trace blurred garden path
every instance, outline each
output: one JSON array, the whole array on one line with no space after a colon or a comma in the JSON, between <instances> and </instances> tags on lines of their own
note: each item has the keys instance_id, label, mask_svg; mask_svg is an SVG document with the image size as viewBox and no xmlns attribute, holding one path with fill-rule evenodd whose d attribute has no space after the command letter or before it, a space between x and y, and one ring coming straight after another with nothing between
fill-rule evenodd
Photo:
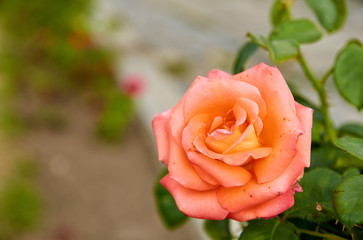
<instances>
[{"instance_id":1,"label":"blurred garden path","mask_svg":"<svg viewBox=\"0 0 363 240\"><path fill-rule=\"evenodd\" d=\"M156 159L155 153L149 145L143 127L139 125L137 120L129 127L122 142L107 144L95 138L92 134L93 127L92 118L88 113L79 108L70 108L67 114L72 117L64 131L56 132L44 129L27 135L21 139L19 147L36 159L39 166L39 186L43 197L44 211L41 223L37 231L24 239L29 240L133 240L148 239L152 240L171 239L193 239L192 232L189 225L173 233L165 229L157 215L153 195L153 188L155 179L158 174L158 166L152 162Z\"/></svg>"}]
</instances>

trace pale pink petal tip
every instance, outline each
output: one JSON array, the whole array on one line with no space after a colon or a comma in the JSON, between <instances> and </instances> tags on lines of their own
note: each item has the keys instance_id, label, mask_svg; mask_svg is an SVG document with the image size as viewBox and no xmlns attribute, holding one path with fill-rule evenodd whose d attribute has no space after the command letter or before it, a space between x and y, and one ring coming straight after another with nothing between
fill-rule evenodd
<instances>
[{"instance_id":1,"label":"pale pink petal tip","mask_svg":"<svg viewBox=\"0 0 363 240\"><path fill-rule=\"evenodd\" d=\"M301 186L296 182L292 187L293 194L294 193L298 193L303 192L303 190Z\"/></svg>"},{"instance_id":2,"label":"pale pink petal tip","mask_svg":"<svg viewBox=\"0 0 363 240\"><path fill-rule=\"evenodd\" d=\"M217 69L212 69L214 70L209 71L207 75L208 80L209 79L218 78L224 78L229 77L232 75L230 74L225 72Z\"/></svg>"}]
</instances>

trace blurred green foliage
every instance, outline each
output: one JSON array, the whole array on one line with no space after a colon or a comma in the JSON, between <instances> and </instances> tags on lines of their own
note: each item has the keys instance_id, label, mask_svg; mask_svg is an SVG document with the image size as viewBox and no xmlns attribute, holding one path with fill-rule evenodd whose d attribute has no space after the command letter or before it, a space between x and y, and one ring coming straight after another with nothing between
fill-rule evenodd
<instances>
[{"instance_id":1,"label":"blurred green foliage","mask_svg":"<svg viewBox=\"0 0 363 240\"><path fill-rule=\"evenodd\" d=\"M92 11L92 0L56 0L52 1L42 0L27 1L23 0L0 0L0 78L2 110L2 122L6 130L19 130L33 122L45 122L49 126L59 128L64 122L61 109L76 100L89 108L99 117L109 114L109 98L116 98L121 94L125 100L124 104L128 105L126 112L116 114L116 118L110 117L99 121L96 127L102 129L114 125L113 134L100 134L106 138L111 135L113 139L122 137L120 128L116 121L123 127L131 115L132 102L119 88L115 74L112 68L115 57L111 50L99 44L92 35L90 27L90 18ZM10 118L24 121L11 120L9 125Z\"/></svg>"},{"instance_id":2,"label":"blurred green foliage","mask_svg":"<svg viewBox=\"0 0 363 240\"><path fill-rule=\"evenodd\" d=\"M2 187L0 194L0 240L8 240L17 239L22 234L34 228L40 220L42 208L42 204L40 194L35 185L36 177L36 166L32 160L32 159L22 159L17 161L14 169L9 178Z\"/></svg>"}]
</instances>

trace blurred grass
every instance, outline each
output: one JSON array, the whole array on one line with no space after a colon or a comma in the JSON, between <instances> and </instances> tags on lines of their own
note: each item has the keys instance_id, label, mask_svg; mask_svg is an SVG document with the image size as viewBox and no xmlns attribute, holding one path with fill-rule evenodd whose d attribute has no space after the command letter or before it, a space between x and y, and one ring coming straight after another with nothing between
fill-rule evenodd
<instances>
[{"instance_id":1,"label":"blurred grass","mask_svg":"<svg viewBox=\"0 0 363 240\"><path fill-rule=\"evenodd\" d=\"M17 237L34 228L40 220L41 216L42 208L41 196L36 186L36 165L32 159L23 158L21 159L17 159L15 166L6 182L2 187L0 194L0 240L6 240L19 239Z\"/></svg>"}]
</instances>

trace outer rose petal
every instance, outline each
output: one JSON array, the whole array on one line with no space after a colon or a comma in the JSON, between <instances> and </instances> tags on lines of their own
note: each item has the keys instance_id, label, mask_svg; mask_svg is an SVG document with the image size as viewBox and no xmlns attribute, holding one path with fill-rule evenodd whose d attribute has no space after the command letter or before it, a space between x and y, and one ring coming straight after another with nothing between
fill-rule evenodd
<instances>
[{"instance_id":1,"label":"outer rose petal","mask_svg":"<svg viewBox=\"0 0 363 240\"><path fill-rule=\"evenodd\" d=\"M228 218L243 222L246 221L257 218L271 218L285 211L294 205L294 196L293 192L290 188L286 193L280 195L273 199L263 203L255 207L249 208L236 213L232 213L228 215Z\"/></svg>"},{"instance_id":2,"label":"outer rose petal","mask_svg":"<svg viewBox=\"0 0 363 240\"><path fill-rule=\"evenodd\" d=\"M153 120L152 123L153 128L156 141L158 154L159 158L159 161L163 162L166 165L168 165L169 158L169 126L170 114L171 110L156 115Z\"/></svg>"},{"instance_id":3,"label":"outer rose petal","mask_svg":"<svg viewBox=\"0 0 363 240\"><path fill-rule=\"evenodd\" d=\"M283 92L283 94L286 98L285 101L293 104L294 99L290 90L284 78L280 72L277 67L271 67L263 63L257 65L238 74L232 76L233 79L239 80L253 85L257 87L262 96L264 100L270 93L278 90Z\"/></svg>"},{"instance_id":4,"label":"outer rose petal","mask_svg":"<svg viewBox=\"0 0 363 240\"><path fill-rule=\"evenodd\" d=\"M177 104L174 108L171 109L171 113L170 124L171 133L177 142L180 143L181 141L183 128L184 128L189 119L186 120L184 114L185 116L184 112L185 102L192 89L201 82L209 80L203 77L199 76L193 81L193 82L187 91L182 98Z\"/></svg>"},{"instance_id":5,"label":"outer rose petal","mask_svg":"<svg viewBox=\"0 0 363 240\"><path fill-rule=\"evenodd\" d=\"M218 69L212 69L214 70L209 71L207 75L208 80L209 79L216 78L226 78L231 76L231 74L225 72Z\"/></svg>"},{"instance_id":6,"label":"outer rose petal","mask_svg":"<svg viewBox=\"0 0 363 240\"><path fill-rule=\"evenodd\" d=\"M277 91L270 93L266 100L268 115L263 121L264 125L263 131L261 132L260 139L265 145L273 147L272 153L267 157L253 162L254 171L256 175L258 182L261 183L267 182L272 180L279 176L289 165L297 152L297 144L299 136L304 132L303 126L296 115L296 112L294 102L284 102L286 98L281 91Z\"/></svg>"},{"instance_id":7,"label":"outer rose petal","mask_svg":"<svg viewBox=\"0 0 363 240\"><path fill-rule=\"evenodd\" d=\"M222 220L228 215L228 211L227 211L221 207L217 200L216 190L204 191L197 191L185 188L176 181L171 178L168 173L160 182L173 196L179 209L185 214L191 217L197 218L217 220Z\"/></svg>"},{"instance_id":8,"label":"outer rose petal","mask_svg":"<svg viewBox=\"0 0 363 240\"><path fill-rule=\"evenodd\" d=\"M184 110L184 116L186 121L189 121L192 117L202 113L208 113L212 118L225 115L235 104L241 97L249 99L257 103L260 111L265 111L265 104L257 88L250 84L244 82L233 80L229 78L223 79L200 79L188 93L188 96L185 101Z\"/></svg>"},{"instance_id":9,"label":"outer rose petal","mask_svg":"<svg viewBox=\"0 0 363 240\"><path fill-rule=\"evenodd\" d=\"M297 146L298 150L301 152L303 160L305 163L305 167L309 167L310 165L311 140L311 136L312 120L313 110L298 103L295 103L297 114L297 116L300 120L302 124L304 129L304 133L303 135L299 137L299 140Z\"/></svg>"},{"instance_id":10,"label":"outer rose petal","mask_svg":"<svg viewBox=\"0 0 363 240\"><path fill-rule=\"evenodd\" d=\"M280 176L272 181L261 184L258 184L256 180L252 179L249 183L245 185L240 187L228 188L219 188L217 194L218 200L222 206L226 209L231 212L238 212L250 208L254 207L272 199L283 193L287 192L296 181L300 175L304 168L305 164L303 160L303 155L298 151L295 157L288 167Z\"/></svg>"}]
</instances>

